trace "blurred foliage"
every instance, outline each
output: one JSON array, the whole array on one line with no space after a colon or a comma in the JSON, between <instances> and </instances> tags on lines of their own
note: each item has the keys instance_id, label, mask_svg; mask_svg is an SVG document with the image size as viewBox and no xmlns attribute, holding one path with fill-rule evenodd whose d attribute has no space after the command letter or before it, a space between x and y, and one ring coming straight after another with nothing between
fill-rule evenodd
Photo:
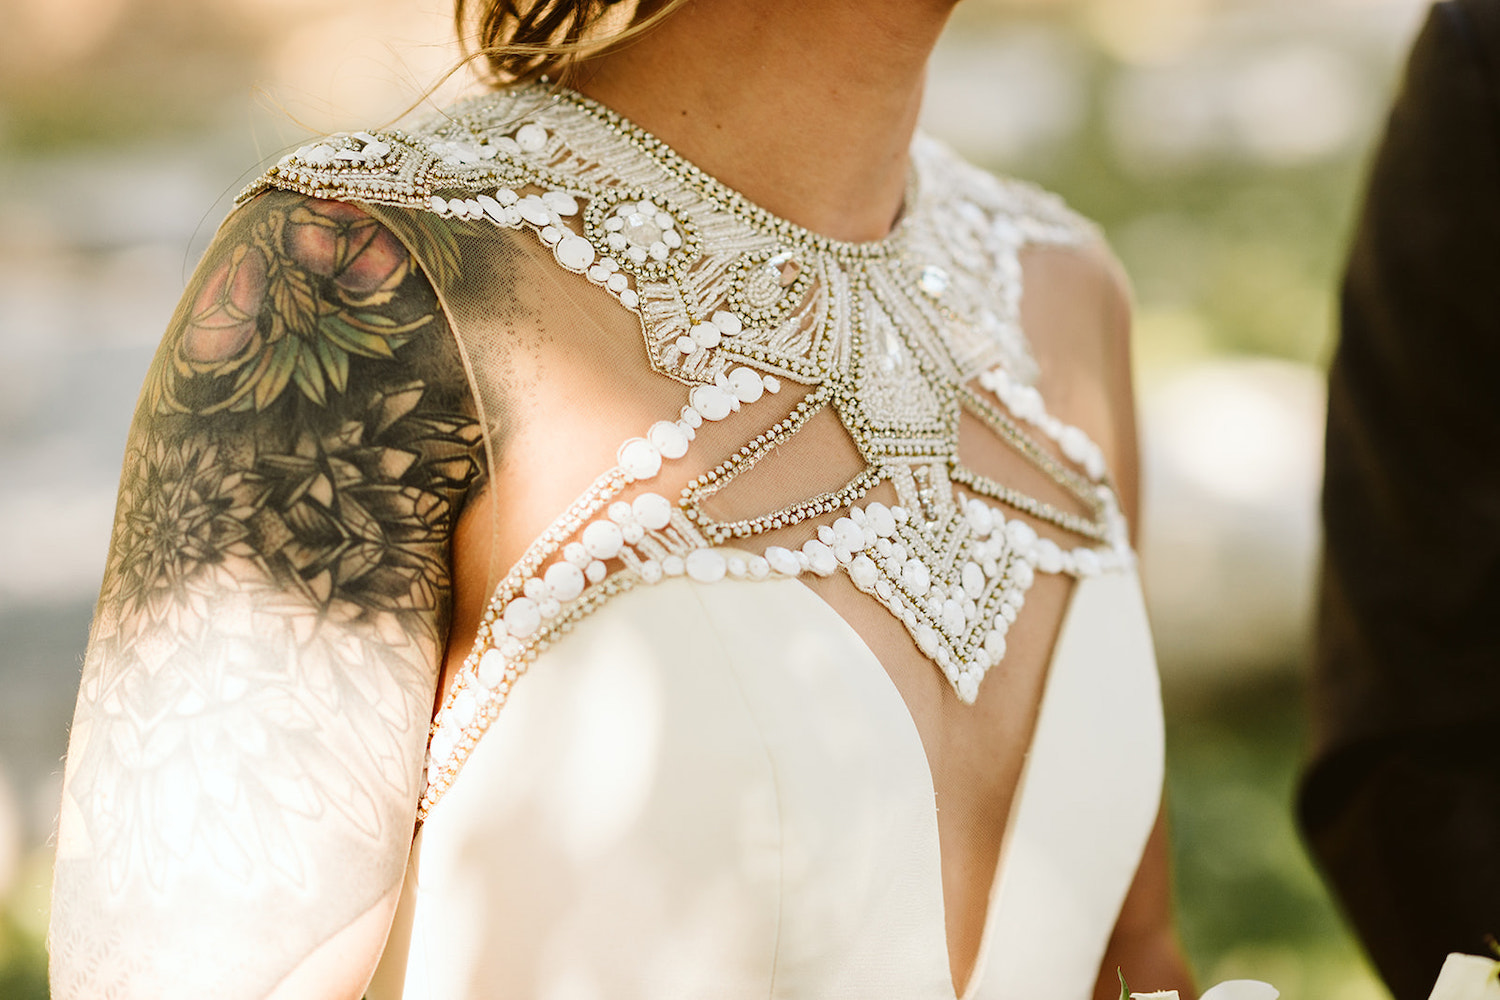
<instances>
[{"instance_id":1,"label":"blurred foliage","mask_svg":"<svg viewBox=\"0 0 1500 1000\"><path fill-rule=\"evenodd\" d=\"M39 847L28 854L21 865L13 889L8 898L0 899L0 1000L44 1000L48 995L45 941L51 868L51 847Z\"/></svg>"},{"instance_id":2,"label":"blurred foliage","mask_svg":"<svg viewBox=\"0 0 1500 1000\"><path fill-rule=\"evenodd\" d=\"M13 919L8 916L0 917L0 996L8 1000L44 1000L48 995L46 959L41 942L20 930Z\"/></svg>"},{"instance_id":3,"label":"blurred foliage","mask_svg":"<svg viewBox=\"0 0 1500 1000\"><path fill-rule=\"evenodd\" d=\"M1274 983L1288 999L1379 1000L1387 996L1369 970L1307 858L1293 826L1291 807L1305 739L1302 692L1293 681L1280 677L1186 699L1168 699L1168 792L1181 938L1203 984L1234 978L1258 978Z\"/></svg>"},{"instance_id":4,"label":"blurred foliage","mask_svg":"<svg viewBox=\"0 0 1500 1000\"><path fill-rule=\"evenodd\" d=\"M1011 16L994 30L997 41L1041 32L1062 38L1082 88L1081 112L1071 132L985 163L1000 172L1026 177L1062 194L1073 207L1101 224L1135 285L1138 302L1136 345L1147 368L1226 353L1273 356L1315 365L1325 363L1331 351L1338 283L1368 156L1399 68L1400 41L1383 47L1363 37L1326 31L1314 41L1295 41L1294 24L1276 35L1277 5L1227 2L1218 6L1264 11L1260 28L1223 30L1196 59L1197 64L1175 75L1160 67L1130 65L1114 57L1077 25L1079 5L1048 5L1025 20ZM1333 121L1308 125L1332 133L1326 140L1314 133L1315 148L1284 153L1256 148L1255 137L1233 134L1242 121L1195 121L1190 115L1177 128L1206 134L1181 139L1193 155L1144 159L1121 140L1122 133L1173 128L1152 119L1153 104L1169 103L1159 94L1130 106L1128 91L1143 77L1166 77L1155 89L1170 94L1210 84L1218 77L1250 76L1265 51L1296 47L1348 73L1340 89L1358 101ZM1226 83L1199 101L1250 103ZM1295 110L1295 92L1278 96L1288 107L1259 109L1261 118Z\"/></svg>"},{"instance_id":5,"label":"blurred foliage","mask_svg":"<svg viewBox=\"0 0 1500 1000\"><path fill-rule=\"evenodd\" d=\"M1136 341L1149 362L1220 353L1269 355L1317 365L1327 359L1333 326L1333 303L1351 225L1353 198L1363 175L1362 161L1352 155L1310 166L1272 170L1241 164L1217 164L1183 177L1138 177L1111 163L1108 149L1071 148L1063 155L1027 175L1064 195L1075 208L1102 224L1136 286L1141 313ZM1191 315L1194 325L1186 332L1162 322L1162 318Z\"/></svg>"},{"instance_id":6,"label":"blurred foliage","mask_svg":"<svg viewBox=\"0 0 1500 1000\"><path fill-rule=\"evenodd\" d=\"M33 155L173 136L205 127L232 101L246 101L269 35L231 3L195 0L7 0L8 30L0 34L0 145L10 155Z\"/></svg>"}]
</instances>

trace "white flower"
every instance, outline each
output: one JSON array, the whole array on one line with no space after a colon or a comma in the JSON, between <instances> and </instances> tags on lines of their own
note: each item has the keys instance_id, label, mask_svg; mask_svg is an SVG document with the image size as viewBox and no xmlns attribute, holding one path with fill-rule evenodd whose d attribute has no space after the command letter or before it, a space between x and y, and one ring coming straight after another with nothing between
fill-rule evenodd
<instances>
[{"instance_id":1,"label":"white flower","mask_svg":"<svg viewBox=\"0 0 1500 1000\"><path fill-rule=\"evenodd\" d=\"M1204 993L1199 1000L1277 1000L1280 994L1275 988L1263 982L1251 980L1233 980L1218 984ZM1179 994L1174 990L1145 993L1132 992L1129 1000L1179 1000ZM1466 996L1453 1000L1469 1000Z\"/></svg>"},{"instance_id":2,"label":"white flower","mask_svg":"<svg viewBox=\"0 0 1500 1000\"><path fill-rule=\"evenodd\" d=\"M1254 980L1230 980L1219 984L1211 988L1203 994L1200 1000L1276 1000L1280 995L1278 990L1266 983Z\"/></svg>"},{"instance_id":3,"label":"white flower","mask_svg":"<svg viewBox=\"0 0 1500 1000\"><path fill-rule=\"evenodd\" d=\"M1490 959L1454 953L1447 956L1429 1000L1500 1000L1500 964Z\"/></svg>"}]
</instances>

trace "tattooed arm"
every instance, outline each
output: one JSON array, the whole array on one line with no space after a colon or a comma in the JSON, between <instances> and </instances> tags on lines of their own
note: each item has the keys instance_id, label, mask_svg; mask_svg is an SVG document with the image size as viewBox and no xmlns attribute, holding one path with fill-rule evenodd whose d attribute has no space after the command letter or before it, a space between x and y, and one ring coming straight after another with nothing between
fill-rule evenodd
<instances>
[{"instance_id":1,"label":"tattooed arm","mask_svg":"<svg viewBox=\"0 0 1500 1000\"><path fill-rule=\"evenodd\" d=\"M93 627L67 757L50 935L52 988L57 998L234 998L296 995L357 997L377 960L408 853L449 606L449 539L459 507L482 475L480 432L461 363L432 286L393 233L356 207L272 192L241 210L211 247L153 364L131 431L104 586ZM432 269L453 265L442 233L414 221L403 235ZM312 968L323 978L299 993ZM326 974L330 949L343 955Z\"/></svg>"}]
</instances>

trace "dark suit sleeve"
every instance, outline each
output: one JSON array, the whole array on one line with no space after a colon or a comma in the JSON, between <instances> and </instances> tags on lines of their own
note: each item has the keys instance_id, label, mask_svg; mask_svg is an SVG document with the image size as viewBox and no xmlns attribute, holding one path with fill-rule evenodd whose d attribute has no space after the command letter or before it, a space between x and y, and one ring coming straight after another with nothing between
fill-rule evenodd
<instances>
[{"instance_id":1,"label":"dark suit sleeve","mask_svg":"<svg viewBox=\"0 0 1500 1000\"><path fill-rule=\"evenodd\" d=\"M1425 1000L1447 951L1485 952L1485 934L1500 935L1500 99L1500 0L1455 0L1435 6L1415 46L1373 170L1343 289L1341 341L1331 370L1324 505L1326 544L1313 691L1315 747L1298 806L1307 841L1397 1000Z\"/></svg>"}]
</instances>

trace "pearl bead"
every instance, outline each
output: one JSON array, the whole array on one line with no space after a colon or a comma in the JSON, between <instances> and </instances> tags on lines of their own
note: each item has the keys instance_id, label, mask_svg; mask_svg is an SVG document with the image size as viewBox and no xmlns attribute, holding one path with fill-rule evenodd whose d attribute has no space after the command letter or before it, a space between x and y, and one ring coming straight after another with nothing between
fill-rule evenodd
<instances>
[{"instance_id":1,"label":"pearl bead","mask_svg":"<svg viewBox=\"0 0 1500 1000\"><path fill-rule=\"evenodd\" d=\"M883 503L873 502L865 508L865 513L869 523L879 537L888 538L896 532L896 522L889 509Z\"/></svg>"},{"instance_id":2,"label":"pearl bead","mask_svg":"<svg viewBox=\"0 0 1500 1000\"><path fill-rule=\"evenodd\" d=\"M589 240L574 234L569 234L562 237L554 249L554 254L559 263L570 270L580 272L590 267L594 260L596 253L594 246Z\"/></svg>"},{"instance_id":3,"label":"pearl bead","mask_svg":"<svg viewBox=\"0 0 1500 1000\"><path fill-rule=\"evenodd\" d=\"M522 151L529 153L539 152L545 147L548 137L546 129L537 123L527 123L519 128L515 134L515 140Z\"/></svg>"},{"instance_id":4,"label":"pearl bead","mask_svg":"<svg viewBox=\"0 0 1500 1000\"><path fill-rule=\"evenodd\" d=\"M1006 534L1012 546L1017 549L1023 551L1031 549L1037 542L1038 537L1034 529L1029 524L1017 519L1011 519L1006 526Z\"/></svg>"},{"instance_id":5,"label":"pearl bead","mask_svg":"<svg viewBox=\"0 0 1500 1000\"><path fill-rule=\"evenodd\" d=\"M566 217L574 215L578 212L579 207L577 201L567 193L559 191L548 191L541 196L543 201L549 209L558 215Z\"/></svg>"},{"instance_id":6,"label":"pearl bead","mask_svg":"<svg viewBox=\"0 0 1500 1000\"><path fill-rule=\"evenodd\" d=\"M827 576L833 573L838 567L838 562L831 548L822 542L814 540L810 540L802 546L802 551L808 561L808 568L818 576Z\"/></svg>"},{"instance_id":7,"label":"pearl bead","mask_svg":"<svg viewBox=\"0 0 1500 1000\"><path fill-rule=\"evenodd\" d=\"M430 746L430 754L432 759L437 762L442 762L451 757L455 749L459 734L453 729L440 729L433 735Z\"/></svg>"},{"instance_id":8,"label":"pearl bead","mask_svg":"<svg viewBox=\"0 0 1500 1000\"><path fill-rule=\"evenodd\" d=\"M905 562L902 572L903 581L909 591L919 597L926 594L930 585L930 576L927 566L920 559L912 558Z\"/></svg>"},{"instance_id":9,"label":"pearl bead","mask_svg":"<svg viewBox=\"0 0 1500 1000\"><path fill-rule=\"evenodd\" d=\"M993 529L994 523L991 509L984 503L976 499L968 502L965 513L970 526L974 533L980 536L988 536Z\"/></svg>"},{"instance_id":10,"label":"pearl bead","mask_svg":"<svg viewBox=\"0 0 1500 1000\"><path fill-rule=\"evenodd\" d=\"M713 549L696 549L683 560L687 576L700 583L715 583L724 578L727 568L726 559L721 553Z\"/></svg>"},{"instance_id":11,"label":"pearl bead","mask_svg":"<svg viewBox=\"0 0 1500 1000\"><path fill-rule=\"evenodd\" d=\"M666 527L670 520L672 509L671 502L659 494L646 493L637 497L632 504L632 512L639 524L648 530L660 530Z\"/></svg>"},{"instance_id":12,"label":"pearl bead","mask_svg":"<svg viewBox=\"0 0 1500 1000\"><path fill-rule=\"evenodd\" d=\"M857 587L867 590L874 585L879 576L879 571L875 564L868 556L862 554L857 556L849 563L848 570L851 579Z\"/></svg>"},{"instance_id":13,"label":"pearl bead","mask_svg":"<svg viewBox=\"0 0 1500 1000\"><path fill-rule=\"evenodd\" d=\"M715 421L723 419L732 411L731 397L725 391L714 385L699 385L690 392L690 403L706 420Z\"/></svg>"},{"instance_id":14,"label":"pearl bead","mask_svg":"<svg viewBox=\"0 0 1500 1000\"><path fill-rule=\"evenodd\" d=\"M635 479L640 480L652 478L660 469L662 461L662 453L651 442L644 438L633 438L622 444L616 456L619 466Z\"/></svg>"},{"instance_id":15,"label":"pearl bead","mask_svg":"<svg viewBox=\"0 0 1500 1000\"><path fill-rule=\"evenodd\" d=\"M707 349L717 347L721 339L721 332L717 326L708 322L701 322L692 327L689 335L694 342L701 347Z\"/></svg>"},{"instance_id":16,"label":"pearl bead","mask_svg":"<svg viewBox=\"0 0 1500 1000\"><path fill-rule=\"evenodd\" d=\"M977 599L982 595L985 585L985 574L979 565L971 561L965 563L961 572L961 580L964 593L971 599Z\"/></svg>"},{"instance_id":17,"label":"pearl bead","mask_svg":"<svg viewBox=\"0 0 1500 1000\"><path fill-rule=\"evenodd\" d=\"M943 602L941 617L943 629L950 635L955 637L962 634L966 623L961 604L956 600L949 598Z\"/></svg>"},{"instance_id":18,"label":"pearl bead","mask_svg":"<svg viewBox=\"0 0 1500 1000\"><path fill-rule=\"evenodd\" d=\"M865 546L865 532L850 517L842 517L833 522L832 531L837 545L851 551L862 550Z\"/></svg>"},{"instance_id":19,"label":"pearl bead","mask_svg":"<svg viewBox=\"0 0 1500 1000\"><path fill-rule=\"evenodd\" d=\"M663 421L653 424L647 432L647 439L659 452L662 457L668 459L677 459L683 457L687 452L689 444L687 437L674 421Z\"/></svg>"},{"instance_id":20,"label":"pearl bead","mask_svg":"<svg viewBox=\"0 0 1500 1000\"><path fill-rule=\"evenodd\" d=\"M516 207L525 221L536 226L545 226L549 224L552 218L552 214L541 199L533 194L523 198L517 203Z\"/></svg>"},{"instance_id":21,"label":"pearl bead","mask_svg":"<svg viewBox=\"0 0 1500 1000\"><path fill-rule=\"evenodd\" d=\"M1059 437L1058 443L1064 455L1071 460L1077 463L1082 464L1087 455L1087 451L1090 443L1084 432L1077 427L1067 426Z\"/></svg>"},{"instance_id":22,"label":"pearl bead","mask_svg":"<svg viewBox=\"0 0 1500 1000\"><path fill-rule=\"evenodd\" d=\"M582 535L582 544L591 556L598 560L610 559L617 556L623 544L623 536L619 527L608 520L596 520L587 526Z\"/></svg>"},{"instance_id":23,"label":"pearl bead","mask_svg":"<svg viewBox=\"0 0 1500 1000\"><path fill-rule=\"evenodd\" d=\"M562 602L570 601L580 595L585 585L585 578L581 568L564 561L555 563L547 569L545 580L551 589L553 598Z\"/></svg>"},{"instance_id":24,"label":"pearl bead","mask_svg":"<svg viewBox=\"0 0 1500 1000\"><path fill-rule=\"evenodd\" d=\"M1049 539L1041 539L1036 543L1037 561L1037 566L1044 572L1055 574L1062 571L1064 561L1063 554L1055 542Z\"/></svg>"},{"instance_id":25,"label":"pearl bead","mask_svg":"<svg viewBox=\"0 0 1500 1000\"><path fill-rule=\"evenodd\" d=\"M744 404L754 403L760 399L764 391L764 385L759 374L752 369L742 366L730 372L728 376L730 391Z\"/></svg>"},{"instance_id":26,"label":"pearl bead","mask_svg":"<svg viewBox=\"0 0 1500 1000\"><path fill-rule=\"evenodd\" d=\"M504 225L505 215L504 209L495 199L488 195L482 194L476 197L486 216L496 223Z\"/></svg>"},{"instance_id":27,"label":"pearl bead","mask_svg":"<svg viewBox=\"0 0 1500 1000\"><path fill-rule=\"evenodd\" d=\"M785 547L772 545L765 548L764 557L773 571L785 576L795 576L799 574L800 568L799 562L793 552Z\"/></svg>"},{"instance_id":28,"label":"pearl bead","mask_svg":"<svg viewBox=\"0 0 1500 1000\"><path fill-rule=\"evenodd\" d=\"M967 704L972 704L977 698L979 682L979 677L972 672L965 671L959 674L957 682L957 693L961 701Z\"/></svg>"},{"instance_id":29,"label":"pearl bead","mask_svg":"<svg viewBox=\"0 0 1500 1000\"><path fill-rule=\"evenodd\" d=\"M479 660L477 669L478 679L485 688L493 689L504 679L506 663L502 654L497 649L491 648L486 650Z\"/></svg>"},{"instance_id":30,"label":"pearl bead","mask_svg":"<svg viewBox=\"0 0 1500 1000\"><path fill-rule=\"evenodd\" d=\"M507 605L503 616L506 627L510 634L518 638L526 638L535 632L540 625L541 616L536 602L526 597L520 597L513 600Z\"/></svg>"}]
</instances>

